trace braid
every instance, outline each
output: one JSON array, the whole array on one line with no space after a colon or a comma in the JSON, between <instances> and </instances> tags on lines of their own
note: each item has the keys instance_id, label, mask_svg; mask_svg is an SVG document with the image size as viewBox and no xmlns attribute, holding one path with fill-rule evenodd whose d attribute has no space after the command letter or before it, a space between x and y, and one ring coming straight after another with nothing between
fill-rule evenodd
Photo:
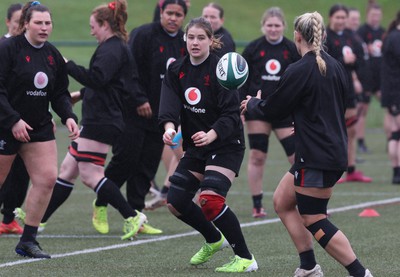
<instances>
[{"instance_id":1,"label":"braid","mask_svg":"<svg viewBox=\"0 0 400 277\"><path fill-rule=\"evenodd\" d=\"M322 47L323 33L322 19L320 15L316 12L314 12L311 17L313 29L313 52L314 52L316 56L316 60L320 71L323 76L327 75L326 74L326 64L324 60L322 59L321 54Z\"/></svg>"}]
</instances>

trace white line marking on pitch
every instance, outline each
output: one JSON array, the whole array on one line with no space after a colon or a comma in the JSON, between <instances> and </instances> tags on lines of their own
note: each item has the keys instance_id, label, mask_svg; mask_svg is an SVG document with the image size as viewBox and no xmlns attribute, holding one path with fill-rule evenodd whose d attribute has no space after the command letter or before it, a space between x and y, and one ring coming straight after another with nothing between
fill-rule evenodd
<instances>
[{"instance_id":1,"label":"white line marking on pitch","mask_svg":"<svg viewBox=\"0 0 400 277\"><path fill-rule=\"evenodd\" d=\"M162 236L155 238L140 240L127 243L117 244L108 246L82 250L67 253L59 254L55 254L51 255L52 259L62 258L72 256L86 254L109 250L124 248L136 245L155 242L184 237L200 234L196 231L189 232L178 234L166 236ZM376 201L366 202L354 205L347 206L338 208L329 209L328 213L332 214L356 209L366 208L368 207L395 203L400 202L400 198L394 198L390 199ZM261 220L259 221L241 224L242 228L261 225L275 223L280 221L279 217L273 219ZM42 261L44 259L25 259L16 261L0 264L0 268L13 266L21 264L24 264Z\"/></svg>"}]
</instances>

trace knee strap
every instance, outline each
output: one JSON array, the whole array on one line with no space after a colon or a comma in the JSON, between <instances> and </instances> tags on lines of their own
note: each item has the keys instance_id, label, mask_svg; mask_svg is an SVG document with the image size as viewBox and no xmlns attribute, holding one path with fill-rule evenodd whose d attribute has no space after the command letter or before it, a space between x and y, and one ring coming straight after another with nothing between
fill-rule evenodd
<instances>
[{"instance_id":1,"label":"knee strap","mask_svg":"<svg viewBox=\"0 0 400 277\"><path fill-rule=\"evenodd\" d=\"M400 131L396 131L391 133L391 136L390 140L392 140L399 141L400 139Z\"/></svg>"},{"instance_id":2,"label":"knee strap","mask_svg":"<svg viewBox=\"0 0 400 277\"><path fill-rule=\"evenodd\" d=\"M318 221L307 227L306 227L312 234L319 244L324 248L326 247L329 242L339 229L334 225L327 219L323 219L319 221Z\"/></svg>"},{"instance_id":3,"label":"knee strap","mask_svg":"<svg viewBox=\"0 0 400 277\"><path fill-rule=\"evenodd\" d=\"M264 153L266 153L268 152L269 142L269 136L266 134L248 134L249 143L250 149L253 149L258 150Z\"/></svg>"},{"instance_id":4,"label":"knee strap","mask_svg":"<svg viewBox=\"0 0 400 277\"><path fill-rule=\"evenodd\" d=\"M184 215L190 211L190 206L191 206L193 202L192 200L195 194L187 191L182 188L176 187L178 186L173 186L171 185L167 195L167 203L172 206L178 212L182 215Z\"/></svg>"},{"instance_id":5,"label":"knee strap","mask_svg":"<svg viewBox=\"0 0 400 277\"><path fill-rule=\"evenodd\" d=\"M77 162L87 162L95 164L100 166L104 166L106 160L107 154L95 152L85 151L78 151L78 145L76 142L72 142L68 149L69 149L69 153L74 157Z\"/></svg>"},{"instance_id":6,"label":"knee strap","mask_svg":"<svg viewBox=\"0 0 400 277\"><path fill-rule=\"evenodd\" d=\"M201 187L201 191L207 190L211 190L215 192L224 197L226 197L227 193L229 190L231 186L231 182L228 177L221 173L213 170L206 170L204 176L204 180L201 182L200 187Z\"/></svg>"},{"instance_id":7,"label":"knee strap","mask_svg":"<svg viewBox=\"0 0 400 277\"><path fill-rule=\"evenodd\" d=\"M223 214L227 207L225 204L225 197L224 197L220 195L212 194L208 194L203 192L200 194L199 201L200 205L203 213L208 221L213 221L217 219Z\"/></svg>"},{"instance_id":8,"label":"knee strap","mask_svg":"<svg viewBox=\"0 0 400 277\"><path fill-rule=\"evenodd\" d=\"M285 152L288 157L295 153L295 139L294 135L290 135L292 136L289 136L280 140L280 142L282 146L283 147Z\"/></svg>"},{"instance_id":9,"label":"knee strap","mask_svg":"<svg viewBox=\"0 0 400 277\"><path fill-rule=\"evenodd\" d=\"M178 188L186 191L194 195L197 191L199 187L200 180L198 179L191 173L187 170L181 170L177 169L169 178L168 180L170 181L172 187L174 186Z\"/></svg>"},{"instance_id":10,"label":"knee strap","mask_svg":"<svg viewBox=\"0 0 400 277\"><path fill-rule=\"evenodd\" d=\"M300 215L306 215L327 214L327 206L330 198L326 199L313 197L302 194L296 192L296 197L298 208Z\"/></svg>"},{"instance_id":11,"label":"knee strap","mask_svg":"<svg viewBox=\"0 0 400 277\"><path fill-rule=\"evenodd\" d=\"M348 128L355 125L356 124L358 120L358 116L357 115L353 115L355 116L352 116L348 118L345 119L345 123L347 128Z\"/></svg>"}]
</instances>

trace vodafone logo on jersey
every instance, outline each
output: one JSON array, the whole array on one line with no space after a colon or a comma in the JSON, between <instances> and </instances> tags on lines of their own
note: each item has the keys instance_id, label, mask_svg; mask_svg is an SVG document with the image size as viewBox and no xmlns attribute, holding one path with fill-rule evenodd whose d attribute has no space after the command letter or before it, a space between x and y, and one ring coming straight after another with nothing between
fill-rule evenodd
<instances>
[{"instance_id":1,"label":"vodafone logo on jersey","mask_svg":"<svg viewBox=\"0 0 400 277\"><path fill-rule=\"evenodd\" d=\"M382 45L382 41L377 39L378 40L374 40L371 47L371 55L374 57L380 57L382 55L381 51Z\"/></svg>"},{"instance_id":2,"label":"vodafone logo on jersey","mask_svg":"<svg viewBox=\"0 0 400 277\"><path fill-rule=\"evenodd\" d=\"M43 72L37 72L34 78L34 84L37 89L42 89L46 87L48 83L48 76Z\"/></svg>"},{"instance_id":3,"label":"vodafone logo on jersey","mask_svg":"<svg viewBox=\"0 0 400 277\"><path fill-rule=\"evenodd\" d=\"M344 46L342 49L342 53L344 57L346 57L352 54L353 54L353 53L352 49L348 46Z\"/></svg>"},{"instance_id":4,"label":"vodafone logo on jersey","mask_svg":"<svg viewBox=\"0 0 400 277\"><path fill-rule=\"evenodd\" d=\"M267 72L272 75L275 75L279 73L281 69L281 65L279 61L275 59L272 59L267 62L265 67Z\"/></svg>"},{"instance_id":5,"label":"vodafone logo on jersey","mask_svg":"<svg viewBox=\"0 0 400 277\"><path fill-rule=\"evenodd\" d=\"M167 71L171 63L175 62L177 60L173 57L172 57L168 59L166 65L166 66Z\"/></svg>"},{"instance_id":6,"label":"vodafone logo on jersey","mask_svg":"<svg viewBox=\"0 0 400 277\"><path fill-rule=\"evenodd\" d=\"M189 87L185 92L185 98L188 104L189 103L191 105L195 105L199 103L201 99L201 94L200 90L194 87Z\"/></svg>"}]
</instances>

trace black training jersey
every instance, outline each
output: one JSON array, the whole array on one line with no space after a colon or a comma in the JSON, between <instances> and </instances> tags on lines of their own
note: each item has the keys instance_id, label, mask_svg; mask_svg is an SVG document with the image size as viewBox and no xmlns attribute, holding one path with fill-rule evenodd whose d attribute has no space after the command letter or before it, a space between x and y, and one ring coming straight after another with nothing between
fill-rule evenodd
<instances>
[{"instance_id":1,"label":"black training jersey","mask_svg":"<svg viewBox=\"0 0 400 277\"><path fill-rule=\"evenodd\" d=\"M328 29L326 43L327 51L331 56L337 60L343 65L345 69L347 74L347 79L349 84L349 88L348 99L355 99L355 94L354 87L352 84L352 71L357 71L358 69L359 63L364 61L364 53L362 48L350 31L346 30L340 33L337 33L330 29ZM351 64L346 64L344 61L344 56L350 53L354 53L356 55L356 59L355 63Z\"/></svg>"},{"instance_id":2,"label":"black training jersey","mask_svg":"<svg viewBox=\"0 0 400 277\"><path fill-rule=\"evenodd\" d=\"M8 37L5 36L7 35L4 35L0 37L0 43L6 40Z\"/></svg>"},{"instance_id":3,"label":"black training jersey","mask_svg":"<svg viewBox=\"0 0 400 277\"><path fill-rule=\"evenodd\" d=\"M300 59L300 56L297 51L295 44L284 36L280 43L274 45L266 40L265 36L263 36L253 41L244 49L243 56L247 61L249 68L249 75L248 79L242 88L240 89L241 99L245 99L247 95L255 96L258 90L262 89L262 100L270 93L274 92L281 77L288 66L292 63Z\"/></svg>"},{"instance_id":4,"label":"black training jersey","mask_svg":"<svg viewBox=\"0 0 400 277\"><path fill-rule=\"evenodd\" d=\"M400 104L400 30L396 29L388 34L384 41L382 49L382 54L383 54L381 71L382 93L382 103L388 103L389 105L393 104L398 105ZM385 102L383 98L386 98Z\"/></svg>"},{"instance_id":5,"label":"black training jersey","mask_svg":"<svg viewBox=\"0 0 400 277\"><path fill-rule=\"evenodd\" d=\"M373 28L366 23L359 28L358 33L364 42L366 43L369 55L368 65L369 83L368 85L372 88L370 89L374 91L380 90L380 80L379 76L382 59L382 42L385 31L382 27Z\"/></svg>"},{"instance_id":6,"label":"black training jersey","mask_svg":"<svg viewBox=\"0 0 400 277\"><path fill-rule=\"evenodd\" d=\"M162 86L159 120L160 127L163 127L165 122L173 122L177 128L180 121L182 130L183 142L183 149L185 150L190 147L195 147L191 138L192 135L200 131L207 132L213 128L219 137L209 145L202 148L206 151L213 150L230 145L237 145L244 148L244 139L242 123L240 117L240 105L238 91L225 89L218 83L216 75L216 67L219 59L216 55L211 53L207 59L202 63L198 65L193 65L190 60L189 56L179 59L169 67L167 74Z\"/></svg>"},{"instance_id":7,"label":"black training jersey","mask_svg":"<svg viewBox=\"0 0 400 277\"><path fill-rule=\"evenodd\" d=\"M161 84L168 66L178 58L184 56L186 52L186 45L183 39L183 33L181 30L174 36L169 35L162 27L160 22L153 23L144 25L133 30L130 35L129 46L132 50L139 77L139 90L137 93L137 105L139 106L146 102L150 103L153 114L151 119L140 118L134 122L142 127L150 130L159 131L157 122L160 99ZM135 107L132 111L134 117L138 117Z\"/></svg>"},{"instance_id":8,"label":"black training jersey","mask_svg":"<svg viewBox=\"0 0 400 277\"><path fill-rule=\"evenodd\" d=\"M362 53L363 54L363 58L358 57L358 65L356 71L358 77L363 87L363 91L371 91L370 84L368 79L370 78L369 71L369 54L367 44L366 44L358 33L352 30L348 29L349 30L345 30L350 33L350 35L354 38L355 42L355 46L356 50L355 51L359 57Z\"/></svg>"},{"instance_id":9,"label":"black training jersey","mask_svg":"<svg viewBox=\"0 0 400 277\"><path fill-rule=\"evenodd\" d=\"M213 33L216 38L219 38L222 43L222 47L219 49L214 49L213 52L214 53L220 58L225 54L229 52L235 52L236 50L236 46L234 41L231 35L228 30L227 30L223 27L222 27Z\"/></svg>"},{"instance_id":10,"label":"black training jersey","mask_svg":"<svg viewBox=\"0 0 400 277\"><path fill-rule=\"evenodd\" d=\"M254 114L261 114L270 119L283 117L292 114L294 120L295 136L295 158L297 163L305 167L326 170L347 170L347 134L344 117L346 92L348 87L346 74L340 63L326 53L321 51L322 58L326 61L326 77L320 74L314 53L308 52L301 60L289 66L283 75L275 92L267 97L264 101L253 98L248 102L248 112Z\"/></svg>"},{"instance_id":11,"label":"black training jersey","mask_svg":"<svg viewBox=\"0 0 400 277\"><path fill-rule=\"evenodd\" d=\"M385 32L385 31L382 27L374 28L373 28L367 24L364 24L359 28L358 33L363 40L367 45L368 46L369 54L370 57L373 62L377 62L382 56L382 50L381 52L383 36Z\"/></svg>"},{"instance_id":12,"label":"black training jersey","mask_svg":"<svg viewBox=\"0 0 400 277\"><path fill-rule=\"evenodd\" d=\"M64 125L68 118L78 119L73 113L70 95L68 91L68 78L65 63L63 58L59 52L52 44L45 42L41 48L32 47L23 34L18 36L10 38L0 43L0 128L10 129L21 118L34 129L44 126L50 122L52 118L49 108L49 102L52 108L60 117Z\"/></svg>"},{"instance_id":13,"label":"black training jersey","mask_svg":"<svg viewBox=\"0 0 400 277\"><path fill-rule=\"evenodd\" d=\"M68 73L75 79L85 87L84 90L82 108L82 125L112 125L122 130L124 126L123 118L124 100L130 98L133 93L133 73L132 56L130 51L126 44L120 38L113 36L102 43L98 46L93 55L90 62L89 69L85 69L84 67L77 65L72 61L67 62Z\"/></svg>"}]
</instances>

